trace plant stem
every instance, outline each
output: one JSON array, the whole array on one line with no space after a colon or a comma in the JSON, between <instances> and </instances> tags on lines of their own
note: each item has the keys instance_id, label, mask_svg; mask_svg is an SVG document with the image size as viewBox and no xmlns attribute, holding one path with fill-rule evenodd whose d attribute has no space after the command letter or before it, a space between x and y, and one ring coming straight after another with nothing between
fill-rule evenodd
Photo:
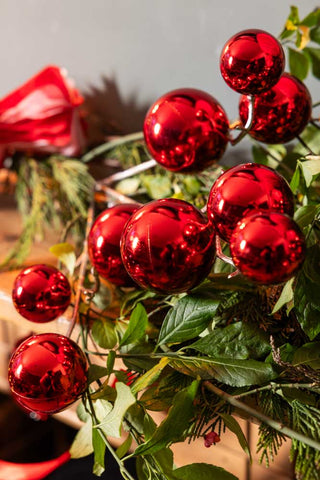
<instances>
[{"instance_id":1,"label":"plant stem","mask_svg":"<svg viewBox=\"0 0 320 480\"><path fill-rule=\"evenodd\" d=\"M307 389L311 389L311 390L315 387L315 383L308 383L304 384L296 383L289 383L283 384L269 383L271 384L262 387L256 388L238 395L234 395L233 397L237 399L242 398L246 396L252 395L262 391L270 390L274 390L274 391L278 390L282 388L289 388L298 389L302 388Z\"/></svg>"},{"instance_id":2,"label":"plant stem","mask_svg":"<svg viewBox=\"0 0 320 480\"><path fill-rule=\"evenodd\" d=\"M103 144L95 148L88 152L81 158L82 162L86 163L94 159L94 158L123 144L135 141L141 140L144 138L142 132L138 132L119 137Z\"/></svg>"},{"instance_id":3,"label":"plant stem","mask_svg":"<svg viewBox=\"0 0 320 480\"><path fill-rule=\"evenodd\" d=\"M266 424L272 428L287 436L292 439L299 441L319 451L320 451L320 443L317 441L291 429L291 428L285 426L279 422L271 418L240 401L235 397L223 391L208 381L204 381L204 386L210 391L215 394L222 399L236 408L245 412L251 416L257 419L261 422Z\"/></svg>"}]
</instances>

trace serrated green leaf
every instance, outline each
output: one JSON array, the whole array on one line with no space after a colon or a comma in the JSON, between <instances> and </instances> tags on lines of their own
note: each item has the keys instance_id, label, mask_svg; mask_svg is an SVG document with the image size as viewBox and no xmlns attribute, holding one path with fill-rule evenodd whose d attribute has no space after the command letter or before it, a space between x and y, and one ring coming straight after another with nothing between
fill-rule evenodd
<instances>
[{"instance_id":1,"label":"serrated green leaf","mask_svg":"<svg viewBox=\"0 0 320 480\"><path fill-rule=\"evenodd\" d=\"M279 298L273 308L272 313L273 314L274 314L278 311L285 305L292 301L294 297L294 294L292 286L293 286L294 278L291 278L290 280L286 282L283 288Z\"/></svg>"},{"instance_id":2,"label":"serrated green leaf","mask_svg":"<svg viewBox=\"0 0 320 480\"><path fill-rule=\"evenodd\" d=\"M102 365L91 364L89 368L88 375L88 384L89 384L109 374L107 370L106 367L100 366Z\"/></svg>"},{"instance_id":3,"label":"serrated green leaf","mask_svg":"<svg viewBox=\"0 0 320 480\"><path fill-rule=\"evenodd\" d=\"M72 275L73 275L76 262L76 258L75 251L74 247L71 244L67 243L60 243L55 245L54 245L49 248L49 251L59 259L66 267L71 276Z\"/></svg>"},{"instance_id":4,"label":"serrated green leaf","mask_svg":"<svg viewBox=\"0 0 320 480\"><path fill-rule=\"evenodd\" d=\"M231 431L237 436L239 443L243 450L248 456L250 460L251 464L252 463L252 459L249 445L243 432L239 424L236 419L232 416L228 414L224 413L220 413L220 416L223 420L227 428Z\"/></svg>"},{"instance_id":5,"label":"serrated green leaf","mask_svg":"<svg viewBox=\"0 0 320 480\"><path fill-rule=\"evenodd\" d=\"M131 314L128 326L120 342L120 346L128 345L128 344L136 342L144 337L148 323L148 318L147 313L145 309L141 303L138 303L135 307Z\"/></svg>"},{"instance_id":6,"label":"serrated green leaf","mask_svg":"<svg viewBox=\"0 0 320 480\"><path fill-rule=\"evenodd\" d=\"M92 435L92 421L90 416L86 423L82 425L82 426L78 431L74 439L69 451L72 459L81 458L91 454L93 452Z\"/></svg>"},{"instance_id":7,"label":"serrated green leaf","mask_svg":"<svg viewBox=\"0 0 320 480\"><path fill-rule=\"evenodd\" d=\"M108 319L95 319L91 331L92 335L95 341L101 348L108 349L112 349L116 345L117 341L117 336L114 323Z\"/></svg>"},{"instance_id":8,"label":"serrated green leaf","mask_svg":"<svg viewBox=\"0 0 320 480\"><path fill-rule=\"evenodd\" d=\"M248 360L221 358L210 359L203 357L183 357L185 358L170 359L170 366L175 369L185 374L195 378L199 377L205 380L214 379L231 386L239 387L264 384L276 378L277 374L271 365L269 364L254 360Z\"/></svg>"},{"instance_id":9,"label":"serrated green leaf","mask_svg":"<svg viewBox=\"0 0 320 480\"><path fill-rule=\"evenodd\" d=\"M138 446L134 453L136 455L142 455L153 454L158 451L161 450L170 444L182 440L188 427L193 414L193 401L197 392L199 381L194 381L188 388L179 392L174 398L172 407L169 409L167 417L163 420L154 433L148 441Z\"/></svg>"},{"instance_id":10,"label":"serrated green leaf","mask_svg":"<svg viewBox=\"0 0 320 480\"><path fill-rule=\"evenodd\" d=\"M264 358L270 351L270 345L268 335L256 326L245 322L238 322L223 328L217 328L188 347L211 357L238 359L255 359Z\"/></svg>"},{"instance_id":11,"label":"serrated green leaf","mask_svg":"<svg viewBox=\"0 0 320 480\"><path fill-rule=\"evenodd\" d=\"M301 347L295 351L292 362L293 365L296 366L303 364L303 365L307 365L316 370L320 369L320 342L314 342L305 344Z\"/></svg>"},{"instance_id":12,"label":"serrated green leaf","mask_svg":"<svg viewBox=\"0 0 320 480\"><path fill-rule=\"evenodd\" d=\"M119 438L121 437L121 429L123 418L128 408L136 402L136 400L131 391L129 387L123 383L117 381L116 386L117 396L113 407L111 411L105 415L103 419L99 419L101 423L100 423L94 427L100 429L108 436Z\"/></svg>"},{"instance_id":13,"label":"serrated green leaf","mask_svg":"<svg viewBox=\"0 0 320 480\"><path fill-rule=\"evenodd\" d=\"M130 448L132 444L132 439L131 435L128 435L127 437L121 445L117 448L116 453L116 454L120 460L122 458L126 455Z\"/></svg>"},{"instance_id":14,"label":"serrated green leaf","mask_svg":"<svg viewBox=\"0 0 320 480\"><path fill-rule=\"evenodd\" d=\"M196 337L205 329L212 320L215 314L219 304L219 300L188 295L180 299L172 309L168 313L165 318L160 331L158 341L158 345L162 345L166 343L171 343L182 342Z\"/></svg>"},{"instance_id":15,"label":"serrated green leaf","mask_svg":"<svg viewBox=\"0 0 320 480\"><path fill-rule=\"evenodd\" d=\"M200 463L195 463L193 464L187 465L174 470L173 473L177 479L186 480L210 480L208 479L217 480L238 480L238 478L233 475L222 468L210 464Z\"/></svg>"},{"instance_id":16,"label":"serrated green leaf","mask_svg":"<svg viewBox=\"0 0 320 480\"><path fill-rule=\"evenodd\" d=\"M320 79L320 49L318 48L307 47L306 46L305 51L309 56L311 60L311 66L313 75L317 78Z\"/></svg>"},{"instance_id":17,"label":"serrated green leaf","mask_svg":"<svg viewBox=\"0 0 320 480\"><path fill-rule=\"evenodd\" d=\"M310 61L308 56L302 51L295 50L291 48L288 48L288 53L290 73L302 81L307 77L310 65Z\"/></svg>"},{"instance_id":18,"label":"serrated green leaf","mask_svg":"<svg viewBox=\"0 0 320 480\"><path fill-rule=\"evenodd\" d=\"M105 469L105 457L106 445L104 440L101 436L98 430L97 430L93 428L92 431L92 441L94 452L94 458L93 473L98 476L101 476Z\"/></svg>"}]
</instances>

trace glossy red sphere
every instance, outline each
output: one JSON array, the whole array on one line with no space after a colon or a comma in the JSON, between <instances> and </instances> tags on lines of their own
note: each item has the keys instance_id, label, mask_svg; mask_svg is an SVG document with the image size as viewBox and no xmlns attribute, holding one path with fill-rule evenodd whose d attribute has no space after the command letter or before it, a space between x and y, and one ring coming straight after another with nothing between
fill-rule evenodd
<instances>
[{"instance_id":1,"label":"glossy red sphere","mask_svg":"<svg viewBox=\"0 0 320 480\"><path fill-rule=\"evenodd\" d=\"M269 89L277 83L284 69L285 63L285 56L281 45L277 39L267 32L257 29L250 29L239 32L227 41L223 48L220 58L220 67L221 73L225 81L231 88L239 93L251 95L259 94Z\"/></svg>"},{"instance_id":2,"label":"glossy red sphere","mask_svg":"<svg viewBox=\"0 0 320 480\"><path fill-rule=\"evenodd\" d=\"M286 143L292 140L304 130L311 117L312 101L308 88L299 80L286 72L276 85L268 91L254 98L254 111L253 122L249 132L249 135L261 142L272 144ZM248 111L250 99L245 96L241 96L239 106L239 113L241 121L245 126L248 116Z\"/></svg>"},{"instance_id":3,"label":"glossy red sphere","mask_svg":"<svg viewBox=\"0 0 320 480\"><path fill-rule=\"evenodd\" d=\"M120 204L107 209L100 214L95 221L88 235L88 251L91 262L100 276L108 280L112 283L121 286L130 286L134 284L123 265L120 250L120 240L124 226L132 215L141 205L139 204Z\"/></svg>"},{"instance_id":4,"label":"glossy red sphere","mask_svg":"<svg viewBox=\"0 0 320 480\"><path fill-rule=\"evenodd\" d=\"M77 344L67 337L54 333L46 333L32 336L21 344L12 356L9 365L8 376L10 388L15 399L21 406L34 412L52 414L61 411L77 400L87 387L87 364L85 355Z\"/></svg>"},{"instance_id":5,"label":"glossy red sphere","mask_svg":"<svg viewBox=\"0 0 320 480\"><path fill-rule=\"evenodd\" d=\"M53 266L41 264L36 264L21 271L15 280L12 292L12 297L14 305L20 315L29 320L38 323L43 323L48 322L57 318L64 313L70 303L71 290L69 282L63 273Z\"/></svg>"},{"instance_id":6,"label":"glossy red sphere","mask_svg":"<svg viewBox=\"0 0 320 480\"><path fill-rule=\"evenodd\" d=\"M200 90L188 88L183 88L166 93L152 105L145 118L144 125L144 135L147 147L154 159L166 169L176 172L192 172L201 171L216 163L222 156L227 146L229 125L225 111L213 96Z\"/></svg>"},{"instance_id":7,"label":"glossy red sphere","mask_svg":"<svg viewBox=\"0 0 320 480\"><path fill-rule=\"evenodd\" d=\"M239 222L232 235L230 245L231 254L235 265L240 271L245 276L254 282L265 285L278 284L286 281L296 274L301 267L305 257L305 239L303 234L294 220L285 214L269 212L262 212L251 215L245 217Z\"/></svg>"},{"instance_id":8,"label":"glossy red sphere","mask_svg":"<svg viewBox=\"0 0 320 480\"><path fill-rule=\"evenodd\" d=\"M208 218L221 238L229 242L233 231L239 221L245 215L255 210L270 210L288 214L292 216L294 212L294 196L286 180L274 170L266 166L252 163L248 163L233 167L223 173L214 183L209 194L207 204L207 212Z\"/></svg>"},{"instance_id":9,"label":"glossy red sphere","mask_svg":"<svg viewBox=\"0 0 320 480\"><path fill-rule=\"evenodd\" d=\"M186 201L175 199L162 199L148 203L135 212L125 227L121 242L121 251L124 264L127 270L132 277L141 287L163 293L176 293L188 291L200 283L210 271L215 257L215 237L213 228L209 225L204 215L192 205Z\"/></svg>"}]
</instances>

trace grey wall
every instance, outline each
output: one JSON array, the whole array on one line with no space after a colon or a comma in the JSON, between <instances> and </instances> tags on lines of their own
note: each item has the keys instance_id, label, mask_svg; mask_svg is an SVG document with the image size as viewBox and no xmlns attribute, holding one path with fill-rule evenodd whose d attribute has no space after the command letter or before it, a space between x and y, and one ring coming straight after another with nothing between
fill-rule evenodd
<instances>
[{"instance_id":1,"label":"grey wall","mask_svg":"<svg viewBox=\"0 0 320 480\"><path fill-rule=\"evenodd\" d=\"M66 67L80 89L88 94L96 111L110 110L115 125L129 131L140 129L143 116L147 107L161 95L172 89L185 86L200 88L209 92L218 99L232 120L237 116L238 95L230 90L221 78L219 70L219 54L224 43L231 35L245 28L262 28L278 36L289 12L290 5L294 3L299 7L302 17L317 6L317 0L301 0L297 2L285 0L68 0L0 0L1 13L0 44L1 75L0 80L0 97L20 84L46 65L52 63ZM313 95L319 88L316 82L307 83Z\"/></svg>"}]
</instances>

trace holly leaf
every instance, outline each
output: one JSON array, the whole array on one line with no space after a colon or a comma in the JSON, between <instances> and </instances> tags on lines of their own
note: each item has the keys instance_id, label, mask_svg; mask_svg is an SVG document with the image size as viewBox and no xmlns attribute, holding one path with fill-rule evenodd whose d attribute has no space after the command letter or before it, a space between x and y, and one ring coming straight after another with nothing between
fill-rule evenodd
<instances>
[{"instance_id":1,"label":"holly leaf","mask_svg":"<svg viewBox=\"0 0 320 480\"><path fill-rule=\"evenodd\" d=\"M128 326L120 342L120 346L128 345L128 344L136 342L144 337L148 323L148 318L147 313L145 309L141 303L138 303L135 307L131 314Z\"/></svg>"},{"instance_id":2,"label":"holly leaf","mask_svg":"<svg viewBox=\"0 0 320 480\"><path fill-rule=\"evenodd\" d=\"M200 463L196 463L184 466L177 469L173 470L174 477L178 479L185 480L206 480L210 479L219 480L238 480L238 478L233 475L222 468L210 464Z\"/></svg>"},{"instance_id":3,"label":"holly leaf","mask_svg":"<svg viewBox=\"0 0 320 480\"><path fill-rule=\"evenodd\" d=\"M266 356L271 350L268 335L258 327L246 322L238 322L223 328L217 328L188 347L211 357L238 359L258 359Z\"/></svg>"},{"instance_id":4,"label":"holly leaf","mask_svg":"<svg viewBox=\"0 0 320 480\"><path fill-rule=\"evenodd\" d=\"M117 336L114 323L110 320L106 318L102 319L95 319L91 329L92 336L95 341L101 348L106 349L112 349L116 345L117 341Z\"/></svg>"},{"instance_id":5,"label":"holly leaf","mask_svg":"<svg viewBox=\"0 0 320 480\"><path fill-rule=\"evenodd\" d=\"M168 313L165 318L160 331L158 341L158 345L162 345L166 343L175 343L182 342L197 337L201 332L205 330L208 325L212 320L215 314L219 304L219 300L188 295L180 299Z\"/></svg>"},{"instance_id":6,"label":"holly leaf","mask_svg":"<svg viewBox=\"0 0 320 480\"><path fill-rule=\"evenodd\" d=\"M189 387L177 393L173 400L173 404L166 417L161 423L148 441L138 446L133 455L142 455L153 454L161 450L170 444L175 442L182 441L189 426L189 423L194 413L193 408L193 401L196 395L199 382L195 380Z\"/></svg>"},{"instance_id":7,"label":"holly leaf","mask_svg":"<svg viewBox=\"0 0 320 480\"><path fill-rule=\"evenodd\" d=\"M304 53L305 52L299 51L288 47L288 53L289 65L290 73L302 81L307 77L310 65L309 56Z\"/></svg>"},{"instance_id":8,"label":"holly leaf","mask_svg":"<svg viewBox=\"0 0 320 480\"><path fill-rule=\"evenodd\" d=\"M278 376L272 365L262 362L254 360L248 360L221 358L189 357L182 358L170 358L170 366L184 374L196 378L200 377L205 380L214 379L231 386L240 387L265 384Z\"/></svg>"},{"instance_id":9,"label":"holly leaf","mask_svg":"<svg viewBox=\"0 0 320 480\"><path fill-rule=\"evenodd\" d=\"M237 437L240 445L249 458L251 463L252 463L252 459L249 446L245 436L239 424L236 419L232 416L228 414L224 413L220 413L219 415L223 420L227 428L234 433Z\"/></svg>"},{"instance_id":10,"label":"holly leaf","mask_svg":"<svg viewBox=\"0 0 320 480\"><path fill-rule=\"evenodd\" d=\"M49 248L49 251L59 259L66 267L71 276L72 275L73 275L76 262L76 258L75 251L74 247L70 244L68 243L60 243L55 245L54 245Z\"/></svg>"}]
</instances>

